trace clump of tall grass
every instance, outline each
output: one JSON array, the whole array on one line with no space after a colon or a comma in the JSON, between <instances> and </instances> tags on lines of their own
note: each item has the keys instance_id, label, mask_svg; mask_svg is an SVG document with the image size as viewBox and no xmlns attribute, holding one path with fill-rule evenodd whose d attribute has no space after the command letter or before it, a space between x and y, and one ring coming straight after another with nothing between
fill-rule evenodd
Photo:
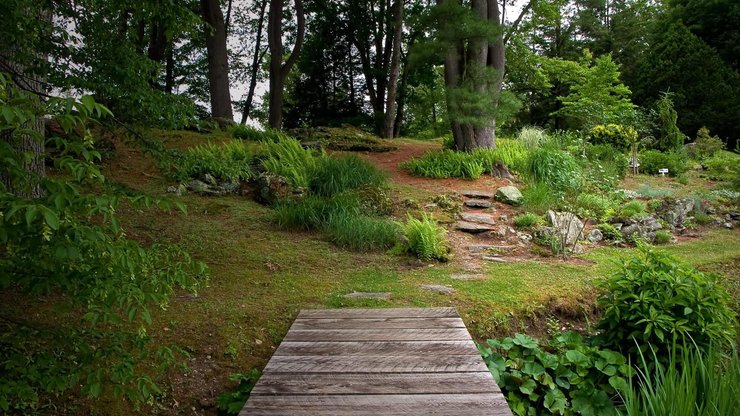
<instances>
[{"instance_id":1,"label":"clump of tall grass","mask_svg":"<svg viewBox=\"0 0 740 416\"><path fill-rule=\"evenodd\" d=\"M544 130L538 127L528 126L522 128L515 139L525 148L529 150L533 150L542 147L550 142L550 138Z\"/></svg>"},{"instance_id":2,"label":"clump of tall grass","mask_svg":"<svg viewBox=\"0 0 740 416\"><path fill-rule=\"evenodd\" d=\"M287 138L288 136L278 130L268 128L263 131L247 125L235 125L231 131L233 137L237 139L251 141L265 141L276 142Z\"/></svg>"},{"instance_id":3,"label":"clump of tall grass","mask_svg":"<svg viewBox=\"0 0 740 416\"><path fill-rule=\"evenodd\" d=\"M522 190L523 201L522 206L528 211L542 215L548 210L553 208L560 202L558 194L554 192L548 185L541 183L532 183Z\"/></svg>"},{"instance_id":4,"label":"clump of tall grass","mask_svg":"<svg viewBox=\"0 0 740 416\"><path fill-rule=\"evenodd\" d=\"M531 228L535 227L544 223L544 219L539 215L527 212L515 217L513 221L514 226L518 228Z\"/></svg>"},{"instance_id":5,"label":"clump of tall grass","mask_svg":"<svg viewBox=\"0 0 740 416\"><path fill-rule=\"evenodd\" d=\"M312 176L310 180L310 188L313 193L323 196L332 196L350 190L358 189L364 187L381 187L385 185L387 181L386 174L370 163L354 155L342 157L327 157L320 159L316 165Z\"/></svg>"},{"instance_id":6,"label":"clump of tall grass","mask_svg":"<svg viewBox=\"0 0 740 416\"><path fill-rule=\"evenodd\" d=\"M283 177L290 183L295 186L307 188L321 160L325 156L303 148L298 140L285 136L277 141L264 143L264 149L266 156L262 161L262 165L265 170L275 175Z\"/></svg>"},{"instance_id":7,"label":"clump of tall grass","mask_svg":"<svg viewBox=\"0 0 740 416\"><path fill-rule=\"evenodd\" d=\"M398 240L399 226L393 221L386 219L369 217L364 215L333 215L327 222L325 229L330 238L337 246L347 248L351 250L358 251L386 250L392 248Z\"/></svg>"},{"instance_id":8,"label":"clump of tall grass","mask_svg":"<svg viewBox=\"0 0 740 416\"><path fill-rule=\"evenodd\" d=\"M530 155L527 172L533 181L546 184L553 190L560 191L574 190L579 188L583 181L582 170L574 157L566 152L550 148L542 148L534 150Z\"/></svg>"},{"instance_id":9,"label":"clump of tall grass","mask_svg":"<svg viewBox=\"0 0 740 416\"><path fill-rule=\"evenodd\" d=\"M736 351L732 351L729 356L724 356L720 350L713 346L704 351L694 345L678 349L674 348L666 365L658 365L653 370L648 363L659 362L654 351L652 359L646 359L643 353L640 353L641 367L638 371L638 382L628 386L620 392L624 405L619 414L630 416L646 415L657 416L718 416L735 414L740 406L740 365Z\"/></svg>"},{"instance_id":10,"label":"clump of tall grass","mask_svg":"<svg viewBox=\"0 0 740 416\"><path fill-rule=\"evenodd\" d=\"M183 181L193 178L202 177L208 174L219 180L244 181L251 179L254 173L251 165L255 159L255 155L245 143L237 141L233 141L217 145L212 143L202 144L188 149L182 153L174 168L173 176L178 180Z\"/></svg>"},{"instance_id":11,"label":"clump of tall grass","mask_svg":"<svg viewBox=\"0 0 740 416\"><path fill-rule=\"evenodd\" d=\"M328 198L312 195L299 199L282 201L277 204L273 212L273 218L280 228L290 229L319 230L324 228L329 222L331 218L361 215L361 202L357 195L348 193Z\"/></svg>"},{"instance_id":12,"label":"clump of tall grass","mask_svg":"<svg viewBox=\"0 0 740 416\"><path fill-rule=\"evenodd\" d=\"M444 228L440 227L433 219L425 214L419 219L409 216L405 224L401 224L403 237L397 248L398 251L405 253L410 253L423 260L431 260L448 261L450 249L446 237Z\"/></svg>"}]
</instances>

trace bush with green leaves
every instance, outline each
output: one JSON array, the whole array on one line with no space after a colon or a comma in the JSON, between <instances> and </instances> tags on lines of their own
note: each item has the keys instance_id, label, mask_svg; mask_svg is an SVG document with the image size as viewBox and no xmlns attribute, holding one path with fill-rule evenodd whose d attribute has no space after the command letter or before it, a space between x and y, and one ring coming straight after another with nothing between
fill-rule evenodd
<instances>
[{"instance_id":1,"label":"bush with green leaves","mask_svg":"<svg viewBox=\"0 0 740 416\"><path fill-rule=\"evenodd\" d=\"M372 187L379 188L385 186L387 179L387 175L371 163L364 160L355 155L349 155L338 157L325 157L319 160L310 179L310 189L314 194L327 197L347 191L367 187Z\"/></svg>"},{"instance_id":2,"label":"bush with green leaves","mask_svg":"<svg viewBox=\"0 0 740 416\"><path fill-rule=\"evenodd\" d=\"M689 345L681 350L672 350L666 365L653 368L648 364L659 360L653 351L648 351L640 355L637 382L620 392L624 403L621 414L628 416L659 415L681 416L712 415L716 416L736 414L740 404L740 397L737 390L740 385L740 360L735 349L727 356L719 349L712 345L707 349Z\"/></svg>"},{"instance_id":3,"label":"bush with green leaves","mask_svg":"<svg viewBox=\"0 0 740 416\"><path fill-rule=\"evenodd\" d=\"M531 228L535 227L544 223L544 219L539 215L527 212L519 215L514 218L513 223L515 227L520 228Z\"/></svg>"},{"instance_id":4,"label":"bush with green leaves","mask_svg":"<svg viewBox=\"0 0 740 416\"><path fill-rule=\"evenodd\" d=\"M592 189L597 189L606 192L615 189L619 181L625 177L629 167L629 160L625 154L608 145L599 144L601 145L586 145L585 150L587 163L584 163L584 175L586 179L587 186Z\"/></svg>"},{"instance_id":5,"label":"bush with green leaves","mask_svg":"<svg viewBox=\"0 0 740 416\"><path fill-rule=\"evenodd\" d=\"M740 192L740 155L725 151L721 151L703 162L707 169L707 174L710 179L726 182L730 188Z\"/></svg>"},{"instance_id":6,"label":"bush with green leaves","mask_svg":"<svg viewBox=\"0 0 740 416\"><path fill-rule=\"evenodd\" d=\"M640 172L652 175L660 175L659 170L664 168L668 169L668 175L672 177L678 176L688 171L688 161L685 155L679 152L667 153L655 150L649 150L639 153Z\"/></svg>"},{"instance_id":7,"label":"bush with green leaves","mask_svg":"<svg viewBox=\"0 0 740 416\"><path fill-rule=\"evenodd\" d=\"M597 225L597 229L602 232L605 240L617 242L622 241L623 237L621 233L614 225L607 223L602 223Z\"/></svg>"},{"instance_id":8,"label":"bush with green leaves","mask_svg":"<svg viewBox=\"0 0 740 416\"><path fill-rule=\"evenodd\" d=\"M551 189L557 191L565 191L578 189L581 185L583 180L581 167L573 156L565 152L554 149L548 149L543 148L533 151L530 155L527 171L533 181L548 185Z\"/></svg>"},{"instance_id":9,"label":"bush with green leaves","mask_svg":"<svg viewBox=\"0 0 740 416\"><path fill-rule=\"evenodd\" d=\"M654 243L657 245L661 245L669 243L673 237L670 231L664 230L658 230L655 234Z\"/></svg>"},{"instance_id":10,"label":"bush with green leaves","mask_svg":"<svg viewBox=\"0 0 740 416\"><path fill-rule=\"evenodd\" d=\"M735 340L735 314L729 306L729 295L715 275L707 275L687 266L681 265L677 259L666 253L642 246L640 255L623 262L619 271L600 284L601 293L597 303L604 313L598 324L600 344L606 347L620 350L636 359L639 351L644 352L653 347L659 360L667 358L674 342L680 347L694 343L700 347L706 347L711 344L730 347Z\"/></svg>"},{"instance_id":11,"label":"bush with green leaves","mask_svg":"<svg viewBox=\"0 0 740 416\"><path fill-rule=\"evenodd\" d=\"M55 323L39 322L37 315L8 316L0 321L0 410L11 413L37 413L42 396L62 396L74 391L95 399L107 390L138 404L151 400L160 390L155 382L181 351L171 346L153 346L145 330L152 322L152 310L166 305L175 290L182 289L194 292L207 282L207 268L175 245L155 244L145 247L127 238L118 220L117 211L123 203L143 207L157 206L164 209L184 206L139 195L118 195L96 165L101 155L95 148L87 123L111 113L87 95L79 100L50 98L42 102L18 89L0 74L0 136L0 171L11 182L0 181L0 289L19 292L59 313ZM58 153L50 155L56 174L47 176L31 174L24 168L31 154L14 146L21 140L44 141L44 136L28 127L31 121L52 116L56 118L64 131L63 137L47 137L46 141L53 144ZM146 359L151 366L144 370L139 364ZM31 197L30 189L37 189L37 197Z\"/></svg>"},{"instance_id":12,"label":"bush with green leaves","mask_svg":"<svg viewBox=\"0 0 740 416\"><path fill-rule=\"evenodd\" d=\"M618 392L626 389L633 372L624 356L617 352L588 345L577 332L565 332L555 336L548 342L542 345L527 335L517 334L513 337L500 340L488 340L486 344L478 347L495 380L504 393L510 408L517 415L567 415L571 414L592 415L616 415L615 401Z\"/></svg>"},{"instance_id":13,"label":"bush with green leaves","mask_svg":"<svg viewBox=\"0 0 740 416\"><path fill-rule=\"evenodd\" d=\"M641 201L635 200L628 202L622 206L619 212L619 215L624 218L637 218L642 217L646 215L647 209L646 205Z\"/></svg>"},{"instance_id":14,"label":"bush with green leaves","mask_svg":"<svg viewBox=\"0 0 740 416\"><path fill-rule=\"evenodd\" d=\"M400 224L402 235L401 241L395 251L412 254L423 260L432 260L447 261L449 258L450 249L444 228L438 225L434 219L424 214L420 220L409 215L407 219L406 223Z\"/></svg>"},{"instance_id":15,"label":"bush with green leaves","mask_svg":"<svg viewBox=\"0 0 740 416\"><path fill-rule=\"evenodd\" d=\"M589 141L593 144L598 145L609 145L622 152L629 151L637 141L638 137L637 131L632 127L615 124L601 124L593 127L590 131Z\"/></svg>"},{"instance_id":16,"label":"bush with green leaves","mask_svg":"<svg viewBox=\"0 0 740 416\"><path fill-rule=\"evenodd\" d=\"M253 368L249 373L245 374L241 373L234 373L229 376L229 380L233 382L237 382L236 390L232 392L226 392L219 395L216 401L216 407L221 411L229 415L238 415L244 406L253 388L257 382L260 376L260 372Z\"/></svg>"},{"instance_id":17,"label":"bush with green leaves","mask_svg":"<svg viewBox=\"0 0 740 416\"><path fill-rule=\"evenodd\" d=\"M237 182L251 180L254 176L252 165L255 161L256 156L248 146L238 140L218 145L211 143L196 146L188 149L182 153L174 165L175 171L172 176L181 182L194 178L202 178L207 174L213 176L216 180Z\"/></svg>"},{"instance_id":18,"label":"bush with green leaves","mask_svg":"<svg viewBox=\"0 0 740 416\"><path fill-rule=\"evenodd\" d=\"M593 218L599 220L605 220L611 218L616 212L616 202L607 196L588 193L581 193L576 197L575 204L575 210L578 215L583 218Z\"/></svg>"},{"instance_id":19,"label":"bush with green leaves","mask_svg":"<svg viewBox=\"0 0 740 416\"><path fill-rule=\"evenodd\" d=\"M266 156L262 161L262 167L268 172L274 175L283 177L292 185L298 187L308 188L312 178L324 155L316 153L308 149L303 148L298 140L285 136L276 141L264 142L264 149Z\"/></svg>"},{"instance_id":20,"label":"bush with green leaves","mask_svg":"<svg viewBox=\"0 0 740 416\"><path fill-rule=\"evenodd\" d=\"M687 146L689 154L691 157L697 160L704 160L713 156L719 152L724 146L723 141L717 136L711 136L708 128L703 127L698 130L697 135L693 143L692 143Z\"/></svg>"}]
</instances>

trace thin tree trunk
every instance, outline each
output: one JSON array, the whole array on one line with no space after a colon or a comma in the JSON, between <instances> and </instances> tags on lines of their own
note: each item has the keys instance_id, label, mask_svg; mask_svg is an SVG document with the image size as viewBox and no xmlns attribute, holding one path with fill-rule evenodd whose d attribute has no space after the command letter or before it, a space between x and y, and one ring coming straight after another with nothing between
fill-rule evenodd
<instances>
[{"instance_id":1,"label":"thin tree trunk","mask_svg":"<svg viewBox=\"0 0 740 416\"><path fill-rule=\"evenodd\" d=\"M245 103L242 112L242 117L240 124L244 125L249 117L252 107L253 98L257 83L257 79L259 71L265 52L261 50L261 43L264 24L265 13L268 0L262 0L260 4L260 12L256 36L254 53L252 63L250 69L250 83Z\"/></svg>"},{"instance_id":2,"label":"thin tree trunk","mask_svg":"<svg viewBox=\"0 0 740 416\"><path fill-rule=\"evenodd\" d=\"M233 120L233 114L229 86L227 41L224 18L218 0L200 0L202 16L206 24L206 41L208 61L208 73L211 107L212 117Z\"/></svg>"},{"instance_id":3,"label":"thin tree trunk","mask_svg":"<svg viewBox=\"0 0 740 416\"><path fill-rule=\"evenodd\" d=\"M268 121L271 128L280 129L282 125L284 84L289 72L297 60L303 43L305 32L305 17L302 0L295 0L295 9L297 20L297 34L295 43L290 55L283 65L282 58L283 54L282 33L283 0L271 0L268 22L268 46L271 54L270 71L269 113Z\"/></svg>"},{"instance_id":4,"label":"thin tree trunk","mask_svg":"<svg viewBox=\"0 0 740 416\"><path fill-rule=\"evenodd\" d=\"M174 85L174 67L175 63L174 58L174 41L170 40L167 50L165 70L165 92L169 94L173 93Z\"/></svg>"},{"instance_id":5,"label":"thin tree trunk","mask_svg":"<svg viewBox=\"0 0 740 416\"><path fill-rule=\"evenodd\" d=\"M394 138L394 119L396 111L396 96L400 74L401 45L402 41L403 15L403 0L396 0L395 6L394 17L392 43L392 53L390 62L388 88L385 108L386 112L385 117L384 136L390 138Z\"/></svg>"}]
</instances>

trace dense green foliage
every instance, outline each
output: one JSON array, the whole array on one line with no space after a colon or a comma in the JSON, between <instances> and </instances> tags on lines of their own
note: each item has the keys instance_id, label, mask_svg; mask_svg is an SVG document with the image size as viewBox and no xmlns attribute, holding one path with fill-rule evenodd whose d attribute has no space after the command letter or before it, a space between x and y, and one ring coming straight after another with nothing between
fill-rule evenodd
<instances>
[{"instance_id":1,"label":"dense green foliage","mask_svg":"<svg viewBox=\"0 0 740 416\"><path fill-rule=\"evenodd\" d=\"M604 281L598 303L604 312L597 327L602 331L599 337L602 344L607 347L620 350L636 359L638 352L646 353L650 348L654 349L657 359L661 361L667 358L674 342L679 346L695 344L703 348L711 344L729 346L735 341L735 316L728 304L728 294L713 275L707 275L680 264L670 255L649 249L643 249L642 255L624 262L620 271Z\"/></svg>"},{"instance_id":2,"label":"dense green foliage","mask_svg":"<svg viewBox=\"0 0 740 416\"><path fill-rule=\"evenodd\" d=\"M598 145L608 145L622 151L627 151L637 142L638 136L637 131L631 127L613 124L612 124L594 126L590 131L590 135L589 139L591 143Z\"/></svg>"},{"instance_id":3,"label":"dense green foliage","mask_svg":"<svg viewBox=\"0 0 740 416\"><path fill-rule=\"evenodd\" d=\"M218 409L230 415L236 415L241 411L248 398L251 391L259 378L260 374L258 370L254 369L249 373L245 374L239 373L234 373L229 376L229 380L238 383L235 391L222 393L217 399L217 405Z\"/></svg>"},{"instance_id":4,"label":"dense green foliage","mask_svg":"<svg viewBox=\"0 0 740 416\"><path fill-rule=\"evenodd\" d=\"M607 196L587 193L582 193L577 196L575 201L576 213L583 218L593 218L599 220L605 220L611 218L616 212L616 205L615 201Z\"/></svg>"},{"instance_id":5,"label":"dense green foliage","mask_svg":"<svg viewBox=\"0 0 740 416\"><path fill-rule=\"evenodd\" d=\"M530 213L527 212L519 215L514 218L513 223L515 227L522 228L532 228L536 226L544 224L544 219L540 216L536 214Z\"/></svg>"},{"instance_id":6,"label":"dense green foliage","mask_svg":"<svg viewBox=\"0 0 740 416\"><path fill-rule=\"evenodd\" d=\"M619 210L619 215L624 218L637 218L645 216L647 211L647 208L644 202L638 200L634 200L628 202L621 206Z\"/></svg>"},{"instance_id":7,"label":"dense green foliage","mask_svg":"<svg viewBox=\"0 0 740 416\"><path fill-rule=\"evenodd\" d=\"M711 136L708 128L702 127L697 133L697 135L693 143L689 147L689 155L693 158L699 160L704 160L712 157L719 152L723 148L724 144L718 136Z\"/></svg>"},{"instance_id":8,"label":"dense green foliage","mask_svg":"<svg viewBox=\"0 0 740 416\"><path fill-rule=\"evenodd\" d=\"M309 182L310 189L315 194L327 197L353 189L357 189L365 187L373 187L377 188L385 186L387 179L385 174L372 164L354 155L339 157L324 157L318 163Z\"/></svg>"},{"instance_id":9,"label":"dense green foliage","mask_svg":"<svg viewBox=\"0 0 740 416\"><path fill-rule=\"evenodd\" d=\"M20 196L0 184L0 289L17 291L44 298L61 310L77 310L70 322L37 326L22 317L1 316L0 363L4 376L0 386L0 408L33 412L39 404L40 397L48 394L59 395L81 388L84 394L95 398L108 389L136 403L150 400L158 391L155 378L174 358L174 350L165 346L154 352L145 329L152 322L152 307L166 307L172 293L178 288L194 291L206 283L206 268L178 247L158 243L147 247L126 238L115 213L121 205L172 207L169 203L139 195L119 195L95 164L101 157L85 124L110 112L87 95L78 102L71 99L50 99L43 104L8 84L0 76L0 89L9 95L0 95L0 132L10 139L0 141L1 173L11 178L15 189L38 186L43 194L38 199ZM52 158L57 175L44 177L30 176L23 166L30 153L17 152L10 144L27 137L44 140L36 131L26 128L28 120L46 116L56 117L66 136L46 138L59 152ZM135 364L146 357L161 364L159 371L144 371Z\"/></svg>"},{"instance_id":10,"label":"dense green foliage","mask_svg":"<svg viewBox=\"0 0 740 416\"><path fill-rule=\"evenodd\" d=\"M184 151L174 163L174 178L180 181L185 181L191 178L202 178L206 175L212 175L216 180L237 182L250 180L254 177L253 164L255 162L256 156L252 149L242 142L234 141L219 145L211 143L195 146Z\"/></svg>"},{"instance_id":11,"label":"dense green foliage","mask_svg":"<svg viewBox=\"0 0 740 416\"><path fill-rule=\"evenodd\" d=\"M436 223L431 217L425 215L420 219L409 216L406 223L401 224L402 233L403 237L396 250L411 253L423 260L431 260L448 261L450 249L445 234L445 230Z\"/></svg>"},{"instance_id":12,"label":"dense green foliage","mask_svg":"<svg viewBox=\"0 0 740 416\"><path fill-rule=\"evenodd\" d=\"M655 150L642 151L639 155L640 169L641 172L652 175L659 175L659 170L664 168L668 169L668 175L674 177L678 176L688 171L688 162L686 156L681 153L666 153Z\"/></svg>"},{"instance_id":13,"label":"dense green foliage","mask_svg":"<svg viewBox=\"0 0 740 416\"><path fill-rule=\"evenodd\" d=\"M528 163L528 173L535 182L546 184L554 191L562 191L575 190L581 185L583 180L581 167L573 156L563 151L542 148L536 150L531 153Z\"/></svg>"},{"instance_id":14,"label":"dense green foliage","mask_svg":"<svg viewBox=\"0 0 740 416\"><path fill-rule=\"evenodd\" d=\"M708 416L734 415L740 403L740 397L738 390L740 383L740 361L735 350L727 357L717 347L701 348L690 345L681 351L673 350L666 364L653 369L647 363L658 361L652 350L643 353L638 364L642 366L638 372L638 382L621 393L624 403L622 414L629 416L640 416L648 414L658 416L693 416L697 415Z\"/></svg>"},{"instance_id":15,"label":"dense green foliage","mask_svg":"<svg viewBox=\"0 0 740 416\"><path fill-rule=\"evenodd\" d=\"M590 346L576 332L566 332L554 336L552 340L542 345L528 336L521 334L499 340L488 340L486 345L480 345L479 349L496 382L505 393L509 406L516 415L544 414L549 415L577 414L586 415L616 415L614 401L618 391L625 389L632 374L632 370L624 356L611 350Z\"/></svg>"},{"instance_id":16,"label":"dense green foliage","mask_svg":"<svg viewBox=\"0 0 740 416\"><path fill-rule=\"evenodd\" d=\"M331 240L340 247L344 247L356 251L362 251L385 250L392 248L398 240L399 234L399 225L389 219L376 218L358 215L352 216L331 216L327 225L326 230Z\"/></svg>"},{"instance_id":17,"label":"dense green foliage","mask_svg":"<svg viewBox=\"0 0 740 416\"><path fill-rule=\"evenodd\" d=\"M322 156L316 154L312 151L303 148L298 140L288 137L284 137L276 142L269 141L263 142L264 150L267 156L262 161L262 167L268 172L274 175L283 177L292 185L297 187L308 188L322 158Z\"/></svg>"}]
</instances>

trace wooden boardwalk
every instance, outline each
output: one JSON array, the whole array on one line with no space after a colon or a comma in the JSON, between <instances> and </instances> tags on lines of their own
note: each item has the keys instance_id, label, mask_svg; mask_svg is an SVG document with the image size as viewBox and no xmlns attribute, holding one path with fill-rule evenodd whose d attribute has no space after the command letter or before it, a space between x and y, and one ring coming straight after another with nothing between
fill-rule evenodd
<instances>
[{"instance_id":1,"label":"wooden boardwalk","mask_svg":"<svg viewBox=\"0 0 740 416\"><path fill-rule=\"evenodd\" d=\"M302 310L268 364L240 415L486 415L511 415L507 403L484 363L462 321L454 308L425 308L421 309L368 309Z\"/></svg>"}]
</instances>

